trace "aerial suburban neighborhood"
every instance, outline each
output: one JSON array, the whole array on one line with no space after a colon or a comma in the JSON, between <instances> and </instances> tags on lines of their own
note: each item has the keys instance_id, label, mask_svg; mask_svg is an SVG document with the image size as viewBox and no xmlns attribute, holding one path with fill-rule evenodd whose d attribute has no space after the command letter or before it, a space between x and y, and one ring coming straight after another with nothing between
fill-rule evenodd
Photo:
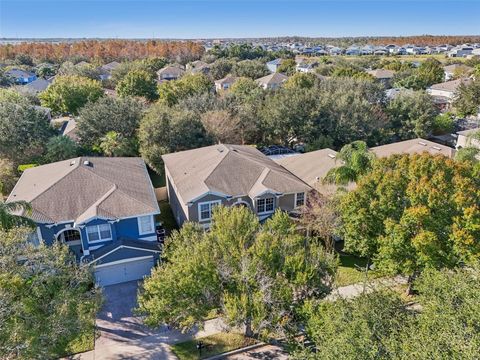
<instances>
[{"instance_id":1,"label":"aerial suburban neighborhood","mask_svg":"<svg viewBox=\"0 0 480 360\"><path fill-rule=\"evenodd\" d=\"M469 1L411 1L372 2L286 1L273 8L271 2L161 1L36 2L39 19L19 25L14 15L32 9L30 1L0 1L0 359L233 359L240 360L269 359L315 360L326 359L480 359L480 66L479 4ZM436 6L443 15L458 14L440 28L430 8ZM391 17L412 18L410 30ZM348 24L343 11L359 19ZM160 27L156 13L166 17ZM320 12L325 22L313 21ZM370 20L377 28L365 27Z\"/></svg>"}]
</instances>

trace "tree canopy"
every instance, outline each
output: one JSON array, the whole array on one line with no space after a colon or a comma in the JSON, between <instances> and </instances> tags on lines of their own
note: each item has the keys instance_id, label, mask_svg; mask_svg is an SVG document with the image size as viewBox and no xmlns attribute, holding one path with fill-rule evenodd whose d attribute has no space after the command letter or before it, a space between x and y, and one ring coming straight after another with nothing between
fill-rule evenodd
<instances>
[{"instance_id":1,"label":"tree canopy","mask_svg":"<svg viewBox=\"0 0 480 360\"><path fill-rule=\"evenodd\" d=\"M156 100L158 97L156 80L152 74L146 71L142 70L133 70L128 72L124 78L118 82L115 89L120 97L132 96L143 97L150 101Z\"/></svg>"},{"instance_id":2,"label":"tree canopy","mask_svg":"<svg viewBox=\"0 0 480 360\"><path fill-rule=\"evenodd\" d=\"M45 112L34 107L34 106L9 102L0 101L0 156L10 160L17 165L25 161L30 161L42 155L45 149L45 146L48 140L53 134L53 130L50 126Z\"/></svg>"},{"instance_id":3,"label":"tree canopy","mask_svg":"<svg viewBox=\"0 0 480 360\"><path fill-rule=\"evenodd\" d=\"M441 155L435 156L424 154L396 156L375 161L372 171L361 177L357 184L357 188L343 197L341 207L342 229L346 250L372 259L377 268L387 273L393 274L398 273L415 274L426 268L452 267L464 263L471 263L477 261L480 255L480 182L471 163L456 162Z\"/></svg>"},{"instance_id":4,"label":"tree canopy","mask_svg":"<svg viewBox=\"0 0 480 360\"><path fill-rule=\"evenodd\" d=\"M211 140L201 122L195 117L193 112L184 110L177 108L170 108L160 102L151 107L141 122L139 132L140 152L147 163L152 168L158 173L163 173L163 163L160 156L171 152L191 149L212 144Z\"/></svg>"},{"instance_id":5,"label":"tree canopy","mask_svg":"<svg viewBox=\"0 0 480 360\"><path fill-rule=\"evenodd\" d=\"M68 76L57 76L52 84L44 91L39 96L42 106L48 107L54 112L62 114L77 114L82 107L89 102L93 102L95 101L104 95L100 82L76 75L70 75Z\"/></svg>"},{"instance_id":6,"label":"tree canopy","mask_svg":"<svg viewBox=\"0 0 480 360\"><path fill-rule=\"evenodd\" d=\"M213 221L209 232L205 232L198 225L188 224L168 241L165 254L167 261L153 271L152 276L145 281L144 290L139 297L139 308L146 316L147 324L156 325L165 322L185 330L201 322L211 309L220 309L222 315L230 326L244 326L246 335L267 335L272 331L279 334L287 329L294 330L298 325L295 314L305 301L312 298L321 298L328 294L335 267L334 257L325 253L321 246L299 235L287 214L278 212L261 227L255 214L243 207L225 208L219 207L214 210Z\"/></svg>"},{"instance_id":7,"label":"tree canopy","mask_svg":"<svg viewBox=\"0 0 480 360\"><path fill-rule=\"evenodd\" d=\"M52 246L41 244L36 246L26 239L31 229L13 228L7 231L0 230L0 358L37 359L58 358L69 354L76 341L82 341L81 336L91 336L94 330L94 315L99 306L99 295L94 288L92 276L88 267L80 266L64 244L56 243Z\"/></svg>"},{"instance_id":8,"label":"tree canopy","mask_svg":"<svg viewBox=\"0 0 480 360\"><path fill-rule=\"evenodd\" d=\"M79 113L77 120L78 136L82 145L90 147L99 147L102 138L109 132L114 131L124 138L133 139L137 137L137 131L145 108L143 103L133 98L128 97L124 98L115 98L105 97L100 99L96 102L87 104Z\"/></svg>"},{"instance_id":9,"label":"tree canopy","mask_svg":"<svg viewBox=\"0 0 480 360\"><path fill-rule=\"evenodd\" d=\"M375 290L350 300L339 300L331 302L310 302L304 308L304 315L308 337L313 341L316 352L305 350L297 352L293 358L298 360L337 359L355 360L360 359L451 359L455 358L472 360L477 358L480 351L480 323L478 297L480 290L478 279L479 272L477 268L451 271L427 270L414 284L419 293L414 307L409 306L397 293L391 290Z\"/></svg>"}]
</instances>

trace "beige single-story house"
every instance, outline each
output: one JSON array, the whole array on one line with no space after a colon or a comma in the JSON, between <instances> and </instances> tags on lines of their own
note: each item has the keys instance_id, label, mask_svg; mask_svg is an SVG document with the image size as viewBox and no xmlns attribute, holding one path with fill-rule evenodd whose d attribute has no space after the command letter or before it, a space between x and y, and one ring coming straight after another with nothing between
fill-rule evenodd
<instances>
[{"instance_id":1,"label":"beige single-story house","mask_svg":"<svg viewBox=\"0 0 480 360\"><path fill-rule=\"evenodd\" d=\"M185 70L179 66L175 66L173 65L171 66L167 66L157 71L157 75L159 83L160 82L174 80L176 80L182 76L185 72Z\"/></svg>"},{"instance_id":2,"label":"beige single-story house","mask_svg":"<svg viewBox=\"0 0 480 360\"><path fill-rule=\"evenodd\" d=\"M387 87L389 87L393 78L395 74L395 71L383 69L376 69L374 70L370 70L366 72L375 78L375 79L383 84Z\"/></svg>"},{"instance_id":3,"label":"beige single-story house","mask_svg":"<svg viewBox=\"0 0 480 360\"><path fill-rule=\"evenodd\" d=\"M448 103L452 102L455 96L458 87L462 84L468 85L472 81L468 78L464 78L460 79L447 81L442 83L434 84L427 89L427 93L428 93L432 96L438 100L443 100Z\"/></svg>"},{"instance_id":4,"label":"beige single-story house","mask_svg":"<svg viewBox=\"0 0 480 360\"><path fill-rule=\"evenodd\" d=\"M219 144L191 150L168 154L162 156L165 166L166 182L169 202L176 220L180 226L187 221L199 222L207 229L210 225L213 208L218 205L231 206L244 206L252 210L262 220L268 218L278 209L290 212L303 205L311 187L296 176L251 146Z\"/></svg>"},{"instance_id":5,"label":"beige single-story house","mask_svg":"<svg viewBox=\"0 0 480 360\"><path fill-rule=\"evenodd\" d=\"M215 90L218 92L219 91L224 91L229 89L239 78L231 75L228 75L222 79L214 81L215 86Z\"/></svg>"},{"instance_id":6,"label":"beige single-story house","mask_svg":"<svg viewBox=\"0 0 480 360\"><path fill-rule=\"evenodd\" d=\"M466 73L470 71L471 69L472 68L463 64L453 64L444 67L445 78L445 82L450 80L454 77L456 73Z\"/></svg>"},{"instance_id":7,"label":"beige single-story house","mask_svg":"<svg viewBox=\"0 0 480 360\"><path fill-rule=\"evenodd\" d=\"M256 83L260 85L263 89L277 89L281 87L286 80L288 80L288 76L285 75L281 73L275 73L271 74L255 80Z\"/></svg>"}]
</instances>

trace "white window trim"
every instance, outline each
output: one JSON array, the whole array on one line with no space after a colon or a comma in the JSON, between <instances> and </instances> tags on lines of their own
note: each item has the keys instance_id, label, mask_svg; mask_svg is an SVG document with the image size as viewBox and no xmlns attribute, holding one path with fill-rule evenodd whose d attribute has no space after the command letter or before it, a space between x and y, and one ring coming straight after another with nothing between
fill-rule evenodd
<instances>
[{"instance_id":1,"label":"white window trim","mask_svg":"<svg viewBox=\"0 0 480 360\"><path fill-rule=\"evenodd\" d=\"M137 222L138 226L139 236L155 233L155 229L154 216L150 215L143 215L145 216L141 216L137 217ZM150 217L150 219L152 231L142 232L141 228L141 224L140 219L145 217Z\"/></svg>"},{"instance_id":2,"label":"white window trim","mask_svg":"<svg viewBox=\"0 0 480 360\"><path fill-rule=\"evenodd\" d=\"M216 200L212 201L202 202L198 203L198 217L199 221L207 221L211 220L212 209L212 205L217 204L221 205L222 201L220 200ZM210 205L210 217L208 218L202 218L201 213L201 206L206 204Z\"/></svg>"},{"instance_id":3,"label":"white window trim","mask_svg":"<svg viewBox=\"0 0 480 360\"><path fill-rule=\"evenodd\" d=\"M88 230L89 227L96 227L99 236L100 238L100 233L99 226L100 225L102 224L95 225L91 225L87 226L86 227L85 229L89 245L90 244L99 243L109 241L113 239L112 234L112 229L111 224L108 224L108 223L104 225L108 225L110 229L110 238L104 239L101 238L99 240L95 240L91 241L90 238Z\"/></svg>"},{"instance_id":4,"label":"white window trim","mask_svg":"<svg viewBox=\"0 0 480 360\"><path fill-rule=\"evenodd\" d=\"M306 204L306 196L305 192L298 192L300 193L295 193L294 208L296 208L301 207L297 205L297 195L299 194L303 194L303 200L304 204L300 206L302 206Z\"/></svg>"},{"instance_id":5,"label":"white window trim","mask_svg":"<svg viewBox=\"0 0 480 360\"><path fill-rule=\"evenodd\" d=\"M255 209L258 211L258 201L261 200L272 199L273 201L273 209L270 211L269 211L257 212L258 215L270 214L275 212L276 204L276 197L270 197L266 198L256 199L255 205ZM265 209L266 207L266 202L265 204Z\"/></svg>"}]
</instances>

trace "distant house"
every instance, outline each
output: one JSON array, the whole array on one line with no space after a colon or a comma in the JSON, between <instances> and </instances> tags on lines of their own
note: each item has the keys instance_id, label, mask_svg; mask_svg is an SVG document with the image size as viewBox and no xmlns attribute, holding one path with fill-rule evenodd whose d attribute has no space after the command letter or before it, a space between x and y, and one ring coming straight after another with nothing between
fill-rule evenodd
<instances>
[{"instance_id":1,"label":"distant house","mask_svg":"<svg viewBox=\"0 0 480 360\"><path fill-rule=\"evenodd\" d=\"M77 124L74 118L69 116L64 116L62 117L58 117L51 120L51 124L57 129L59 134L63 136L67 136L71 139L77 143L79 139L77 133Z\"/></svg>"},{"instance_id":2,"label":"distant house","mask_svg":"<svg viewBox=\"0 0 480 360\"><path fill-rule=\"evenodd\" d=\"M42 92L47 89L47 88L51 83L51 81L43 78L37 78L37 79L27 84L22 86L18 86L18 91L26 93L36 95Z\"/></svg>"},{"instance_id":3,"label":"distant house","mask_svg":"<svg viewBox=\"0 0 480 360\"><path fill-rule=\"evenodd\" d=\"M210 71L210 65L202 61L198 60L190 63L186 65L186 70L189 71L194 74L199 73L208 74Z\"/></svg>"},{"instance_id":4,"label":"distant house","mask_svg":"<svg viewBox=\"0 0 480 360\"><path fill-rule=\"evenodd\" d=\"M391 84L393 78L395 74L395 71L383 69L378 69L374 70L370 70L366 72L371 75L378 81L384 84L386 88L389 88Z\"/></svg>"},{"instance_id":5,"label":"distant house","mask_svg":"<svg viewBox=\"0 0 480 360\"><path fill-rule=\"evenodd\" d=\"M452 101L453 101L458 88L462 84L469 84L472 80L468 78L461 78L463 79L452 80L442 83L434 84L427 89L427 93L428 93L433 97L436 104L443 108L447 108Z\"/></svg>"},{"instance_id":6,"label":"distant house","mask_svg":"<svg viewBox=\"0 0 480 360\"><path fill-rule=\"evenodd\" d=\"M448 54L449 57L465 57L473 53L474 48L470 46L460 46L455 48L454 48L449 51Z\"/></svg>"},{"instance_id":7,"label":"distant house","mask_svg":"<svg viewBox=\"0 0 480 360\"><path fill-rule=\"evenodd\" d=\"M61 135L69 137L72 141L78 142L79 138L77 134L77 124L75 120L76 119L71 118L66 121L65 121L60 130L61 134Z\"/></svg>"},{"instance_id":8,"label":"distant house","mask_svg":"<svg viewBox=\"0 0 480 360\"><path fill-rule=\"evenodd\" d=\"M267 89L272 90L280 88L285 81L288 80L288 76L285 75L281 73L275 73L271 74L255 80L256 83L260 85L263 89Z\"/></svg>"},{"instance_id":9,"label":"distant house","mask_svg":"<svg viewBox=\"0 0 480 360\"><path fill-rule=\"evenodd\" d=\"M277 72L277 71L279 67L282 63L283 60L280 58L273 60L266 63L266 65L270 72L274 73Z\"/></svg>"},{"instance_id":10,"label":"distant house","mask_svg":"<svg viewBox=\"0 0 480 360\"><path fill-rule=\"evenodd\" d=\"M100 78L101 80L105 80L111 78L112 71L117 68L121 65L119 62L114 61L104 65L99 68L100 72Z\"/></svg>"},{"instance_id":11,"label":"distant house","mask_svg":"<svg viewBox=\"0 0 480 360\"><path fill-rule=\"evenodd\" d=\"M474 129L466 130L457 132L458 137L457 138L456 148L458 149L466 147L475 147L480 149L480 140L476 138L471 138L475 134L480 134L480 128L476 128Z\"/></svg>"},{"instance_id":12,"label":"distant house","mask_svg":"<svg viewBox=\"0 0 480 360\"><path fill-rule=\"evenodd\" d=\"M157 71L157 75L159 83L160 82L174 80L176 80L180 78L185 72L185 70L179 66L175 66L171 65L173 66L167 66Z\"/></svg>"},{"instance_id":13,"label":"distant house","mask_svg":"<svg viewBox=\"0 0 480 360\"><path fill-rule=\"evenodd\" d=\"M426 152L432 155L441 154L450 158L454 157L455 150L447 146L443 145L427 140L420 138L415 139L407 140L389 144L379 146L370 148L370 151L374 153L378 158L388 157L395 154L420 154Z\"/></svg>"},{"instance_id":14,"label":"distant house","mask_svg":"<svg viewBox=\"0 0 480 360\"><path fill-rule=\"evenodd\" d=\"M22 214L34 220L37 225L32 241L52 245L56 240L65 243L75 254L78 260L92 265L97 283L103 286L140 279L148 274L158 259L160 252L155 231L155 215L160 213L151 182L142 158L104 158L80 157L27 169L23 173L6 202L23 200L31 204L31 212Z\"/></svg>"},{"instance_id":15,"label":"distant house","mask_svg":"<svg viewBox=\"0 0 480 360\"><path fill-rule=\"evenodd\" d=\"M448 81L452 79L456 74L457 73L465 73L472 69L471 68L463 64L453 64L444 67L445 77L445 81Z\"/></svg>"},{"instance_id":16,"label":"distant house","mask_svg":"<svg viewBox=\"0 0 480 360\"><path fill-rule=\"evenodd\" d=\"M311 189L309 185L298 178L253 147L237 145L226 145L220 144L192 150L163 155L169 201L176 221L180 225L187 221L198 222L208 229L210 225L213 208L218 205L231 206L245 206L258 215L261 220L268 218L278 209L286 211L292 211L305 204L306 195Z\"/></svg>"},{"instance_id":17,"label":"distant house","mask_svg":"<svg viewBox=\"0 0 480 360\"><path fill-rule=\"evenodd\" d=\"M339 186L322 182L331 169L341 166L343 163L337 159L337 152L331 149L327 148L320 150L278 158L274 160L280 165L302 180L314 189L324 195L333 195ZM433 155L440 154L452 158L455 152L453 148L426 140L419 138L370 148L370 151L375 154L378 158L388 157L397 154L420 154L426 152ZM346 186L346 190L353 190L356 186L353 182Z\"/></svg>"},{"instance_id":18,"label":"distant house","mask_svg":"<svg viewBox=\"0 0 480 360\"><path fill-rule=\"evenodd\" d=\"M37 79L37 76L32 72L27 71L20 69L11 69L7 71L6 70L5 75L6 75L13 79L16 84L22 85L30 83Z\"/></svg>"},{"instance_id":19,"label":"distant house","mask_svg":"<svg viewBox=\"0 0 480 360\"><path fill-rule=\"evenodd\" d=\"M228 74L225 78L218 80L215 81L215 89L217 92L220 91L224 91L229 89L229 88L240 78L229 75Z\"/></svg>"},{"instance_id":20,"label":"distant house","mask_svg":"<svg viewBox=\"0 0 480 360\"><path fill-rule=\"evenodd\" d=\"M296 71L306 73L313 72L316 67L318 67L318 62L308 62L304 61L299 63L296 65Z\"/></svg>"}]
</instances>

